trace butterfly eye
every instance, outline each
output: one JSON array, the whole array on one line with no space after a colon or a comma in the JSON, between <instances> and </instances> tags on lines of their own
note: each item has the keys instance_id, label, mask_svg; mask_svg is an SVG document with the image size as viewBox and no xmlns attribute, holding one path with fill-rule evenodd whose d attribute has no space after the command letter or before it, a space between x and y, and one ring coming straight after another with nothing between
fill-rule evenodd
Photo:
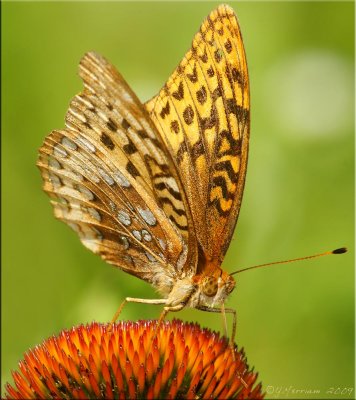
<instances>
[{"instance_id":1,"label":"butterfly eye","mask_svg":"<svg viewBox=\"0 0 356 400\"><path fill-rule=\"evenodd\" d=\"M209 297L215 296L218 290L218 284L216 279L212 277L207 277L203 282L202 286L202 290L205 295Z\"/></svg>"}]
</instances>

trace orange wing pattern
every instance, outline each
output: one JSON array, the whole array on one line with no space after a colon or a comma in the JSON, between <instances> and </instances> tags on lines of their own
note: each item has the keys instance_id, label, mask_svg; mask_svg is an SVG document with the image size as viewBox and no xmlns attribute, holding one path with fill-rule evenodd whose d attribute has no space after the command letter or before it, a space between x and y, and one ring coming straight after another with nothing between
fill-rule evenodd
<instances>
[{"instance_id":1,"label":"orange wing pattern","mask_svg":"<svg viewBox=\"0 0 356 400\"><path fill-rule=\"evenodd\" d=\"M249 135L249 86L247 66L242 38L237 19L232 9L225 5L221 5L209 15L194 38L191 48L157 96L145 104L149 114L173 158L185 189L193 218L194 228L200 248L201 262L210 262L220 264L229 245L240 209L246 172Z\"/></svg>"}]
</instances>

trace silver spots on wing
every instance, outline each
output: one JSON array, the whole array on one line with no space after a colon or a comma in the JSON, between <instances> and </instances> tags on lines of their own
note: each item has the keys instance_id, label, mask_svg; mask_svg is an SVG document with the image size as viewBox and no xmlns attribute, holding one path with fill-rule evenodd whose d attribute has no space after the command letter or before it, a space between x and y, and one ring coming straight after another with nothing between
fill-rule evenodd
<instances>
[{"instance_id":1,"label":"silver spots on wing","mask_svg":"<svg viewBox=\"0 0 356 400\"><path fill-rule=\"evenodd\" d=\"M117 215L119 221L125 226L129 226L131 223L131 218L129 214L125 211L120 209Z\"/></svg>"},{"instance_id":2,"label":"silver spots on wing","mask_svg":"<svg viewBox=\"0 0 356 400\"><path fill-rule=\"evenodd\" d=\"M152 240L152 236L148 231L144 229L143 231L142 229L142 234L143 238L146 242L150 242Z\"/></svg>"},{"instance_id":3,"label":"silver spots on wing","mask_svg":"<svg viewBox=\"0 0 356 400\"><path fill-rule=\"evenodd\" d=\"M138 206L137 210L140 215L147 224L151 226L155 226L157 222L156 218L155 217L152 212L148 209L143 209L139 207Z\"/></svg>"},{"instance_id":4,"label":"silver spots on wing","mask_svg":"<svg viewBox=\"0 0 356 400\"><path fill-rule=\"evenodd\" d=\"M91 201L94 200L95 197L93 193L86 187L78 184L77 186L79 191L83 194L86 199L87 200Z\"/></svg>"},{"instance_id":5,"label":"silver spots on wing","mask_svg":"<svg viewBox=\"0 0 356 400\"><path fill-rule=\"evenodd\" d=\"M90 180L93 182L98 184L99 182L100 184L100 178L95 174L94 174L89 170L88 169L87 175L90 176Z\"/></svg>"},{"instance_id":6,"label":"silver spots on wing","mask_svg":"<svg viewBox=\"0 0 356 400\"><path fill-rule=\"evenodd\" d=\"M62 146L57 144L57 145L54 146L53 151L55 156L58 157L63 158L68 157L68 153L67 152Z\"/></svg>"},{"instance_id":7,"label":"silver spots on wing","mask_svg":"<svg viewBox=\"0 0 356 400\"><path fill-rule=\"evenodd\" d=\"M112 214L115 214L117 209L116 204L112 201L110 199L109 204L110 210Z\"/></svg>"},{"instance_id":8,"label":"silver spots on wing","mask_svg":"<svg viewBox=\"0 0 356 400\"><path fill-rule=\"evenodd\" d=\"M150 253L146 251L145 253L149 261L154 262L152 261L156 261L155 257L150 254Z\"/></svg>"},{"instance_id":9,"label":"silver spots on wing","mask_svg":"<svg viewBox=\"0 0 356 400\"><path fill-rule=\"evenodd\" d=\"M118 170L113 174L114 179L115 179L119 186L126 188L130 187L130 183L124 175Z\"/></svg>"},{"instance_id":10,"label":"silver spots on wing","mask_svg":"<svg viewBox=\"0 0 356 400\"><path fill-rule=\"evenodd\" d=\"M63 137L61 141L62 145L68 149L68 150L75 151L77 150L77 146L73 141L66 137Z\"/></svg>"},{"instance_id":11,"label":"silver spots on wing","mask_svg":"<svg viewBox=\"0 0 356 400\"><path fill-rule=\"evenodd\" d=\"M62 186L62 183L60 178L56 175L50 172L49 175L49 180L53 186L54 188L58 188Z\"/></svg>"},{"instance_id":12,"label":"silver spots on wing","mask_svg":"<svg viewBox=\"0 0 356 400\"><path fill-rule=\"evenodd\" d=\"M129 247L130 246L129 241L126 236L121 236L121 242L125 250L127 250Z\"/></svg>"},{"instance_id":13,"label":"silver spots on wing","mask_svg":"<svg viewBox=\"0 0 356 400\"><path fill-rule=\"evenodd\" d=\"M108 185L111 186L115 183L114 179L104 170L102 168L98 168L98 171L101 176Z\"/></svg>"},{"instance_id":14,"label":"silver spots on wing","mask_svg":"<svg viewBox=\"0 0 356 400\"><path fill-rule=\"evenodd\" d=\"M79 136L76 138L76 142L83 148L87 151L91 153L95 153L96 150L94 145L89 141L85 138L81 136Z\"/></svg>"},{"instance_id":15,"label":"silver spots on wing","mask_svg":"<svg viewBox=\"0 0 356 400\"><path fill-rule=\"evenodd\" d=\"M95 208L89 207L88 210L88 212L91 216L93 218L99 222L101 221L101 217L99 212Z\"/></svg>"},{"instance_id":16,"label":"silver spots on wing","mask_svg":"<svg viewBox=\"0 0 356 400\"><path fill-rule=\"evenodd\" d=\"M48 160L48 165L52 168L57 169L61 169L62 167L62 166L57 159L54 158L50 156Z\"/></svg>"},{"instance_id":17,"label":"silver spots on wing","mask_svg":"<svg viewBox=\"0 0 356 400\"><path fill-rule=\"evenodd\" d=\"M72 176L73 174L73 178L74 178L78 181L83 181L84 179L83 175L78 172L74 171L71 171Z\"/></svg>"},{"instance_id":18,"label":"silver spots on wing","mask_svg":"<svg viewBox=\"0 0 356 400\"><path fill-rule=\"evenodd\" d=\"M151 233L146 230L147 229L144 229L140 231L138 230L133 230L132 233L135 238L140 241L142 241L142 239L147 242L148 242L152 241L152 237Z\"/></svg>"},{"instance_id":19,"label":"silver spots on wing","mask_svg":"<svg viewBox=\"0 0 356 400\"><path fill-rule=\"evenodd\" d=\"M141 232L137 230L133 230L132 233L135 238L140 241L142 240L142 236Z\"/></svg>"}]
</instances>

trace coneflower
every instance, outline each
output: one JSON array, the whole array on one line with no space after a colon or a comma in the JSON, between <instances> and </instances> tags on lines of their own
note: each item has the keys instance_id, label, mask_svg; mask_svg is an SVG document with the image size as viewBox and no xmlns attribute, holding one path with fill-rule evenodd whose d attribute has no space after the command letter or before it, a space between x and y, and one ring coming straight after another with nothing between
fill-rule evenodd
<instances>
[{"instance_id":1,"label":"coneflower","mask_svg":"<svg viewBox=\"0 0 356 400\"><path fill-rule=\"evenodd\" d=\"M26 353L23 360L19 364L19 370L12 373L15 385L6 384L6 399L200 399L263 399L261 384L256 385L257 374L249 369L243 350L231 349L227 340L219 335L196 324L176 320L164 322L158 326L156 321L120 322L113 325L94 323L85 326L81 325L68 330L63 330L59 335L51 337Z\"/></svg>"}]
</instances>

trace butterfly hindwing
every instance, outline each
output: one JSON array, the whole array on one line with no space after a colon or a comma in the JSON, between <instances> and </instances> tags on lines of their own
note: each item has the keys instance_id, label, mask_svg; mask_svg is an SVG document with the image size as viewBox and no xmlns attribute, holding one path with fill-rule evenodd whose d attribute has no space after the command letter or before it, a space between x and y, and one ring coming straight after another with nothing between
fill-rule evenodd
<instances>
[{"instance_id":1,"label":"butterfly hindwing","mask_svg":"<svg viewBox=\"0 0 356 400\"><path fill-rule=\"evenodd\" d=\"M107 261L134 275L153 283L163 269L167 275L178 275L183 271L188 254L189 237L187 228L189 217L186 212L181 186L175 175L175 171L160 138L141 104L123 79L105 59L93 53L89 53L81 60L80 73L86 89L72 100L66 118L66 129L54 131L48 136L40 150L38 163L44 182L44 189L51 197L56 217L70 225L78 234L84 245ZM190 252L194 255L194 240L190 245Z\"/></svg>"}]
</instances>

